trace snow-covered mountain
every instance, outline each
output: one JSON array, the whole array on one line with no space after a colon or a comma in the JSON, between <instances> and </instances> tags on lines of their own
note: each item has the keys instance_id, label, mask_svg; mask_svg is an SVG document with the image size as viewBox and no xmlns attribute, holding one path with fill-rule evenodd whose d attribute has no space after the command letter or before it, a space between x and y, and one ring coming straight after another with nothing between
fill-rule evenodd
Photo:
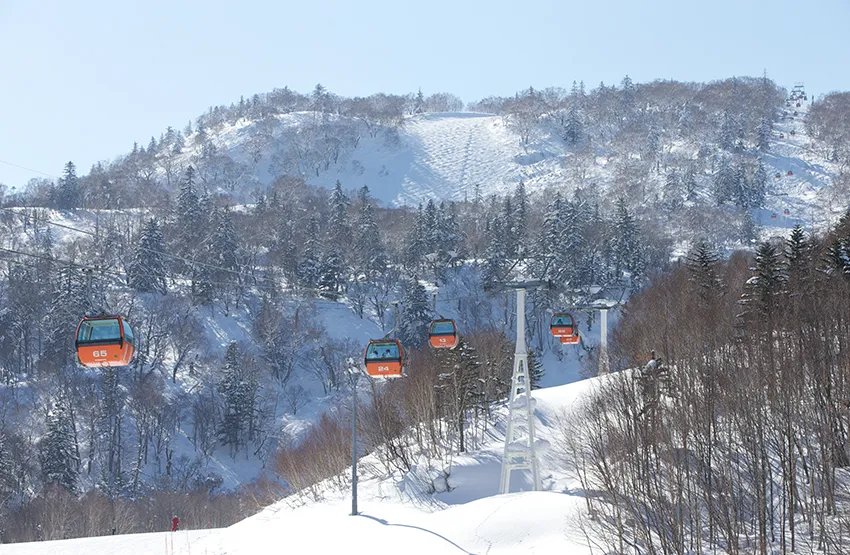
<instances>
[{"instance_id":1,"label":"snow-covered mountain","mask_svg":"<svg viewBox=\"0 0 850 555\"><path fill-rule=\"evenodd\" d=\"M340 115L320 115L313 112L293 112L254 120L247 117L187 136L179 154L157 153L162 176L166 158L172 174L193 163L205 182L228 184L218 189L249 203L281 174L298 175L309 184L330 188L339 180L347 190L368 185L376 198L389 204L413 206L428 199L458 201L491 194L506 194L522 181L531 193L552 188L568 193L593 182L612 198L624 194L636 207L666 201L665 181L670 170L682 174L686 165L700 165L696 178L700 195L709 203L714 161L709 169L702 160L712 139L681 140L674 131L658 130L659 155L651 160L639 152L641 136L631 148L602 135L588 144L568 145L563 138L564 115L549 114L524 130L513 115L476 112L427 113L402 116L397 125L364 124L362 119ZM770 179L764 208L753 211L755 221L766 228L790 228L797 223L822 225L842 210L843 196L832 186L839 167L815 151L813 139L807 135L804 123L811 102L807 100L778 110L772 126L769 149L761 152L749 151L746 156L758 156L767 166Z\"/></svg>"}]
</instances>

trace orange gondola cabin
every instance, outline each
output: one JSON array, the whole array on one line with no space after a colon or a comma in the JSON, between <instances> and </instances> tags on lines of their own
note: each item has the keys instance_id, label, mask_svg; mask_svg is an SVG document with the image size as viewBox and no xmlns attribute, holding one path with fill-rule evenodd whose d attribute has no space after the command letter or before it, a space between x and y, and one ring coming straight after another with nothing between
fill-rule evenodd
<instances>
[{"instance_id":1,"label":"orange gondola cabin","mask_svg":"<svg viewBox=\"0 0 850 555\"><path fill-rule=\"evenodd\" d=\"M368 345L364 356L364 360L367 373L373 377L381 377L390 378L402 376L403 366L403 351L400 341L389 339L384 339L380 340L371 340Z\"/></svg>"},{"instance_id":2,"label":"orange gondola cabin","mask_svg":"<svg viewBox=\"0 0 850 555\"><path fill-rule=\"evenodd\" d=\"M89 367L125 366L129 365L135 351L135 341L132 329L128 322L120 316L102 316L90 318L86 317L78 325L75 344L79 361L83 365Z\"/></svg>"},{"instance_id":3,"label":"orange gondola cabin","mask_svg":"<svg viewBox=\"0 0 850 555\"><path fill-rule=\"evenodd\" d=\"M431 322L429 326L429 342L433 348L453 348L457 346L458 340L457 329L453 320L449 319L439 319Z\"/></svg>"},{"instance_id":4,"label":"orange gondola cabin","mask_svg":"<svg viewBox=\"0 0 850 555\"><path fill-rule=\"evenodd\" d=\"M558 337L563 344L576 344L580 341L577 327L571 314L565 313L555 313L550 320L550 329L553 336Z\"/></svg>"}]
</instances>

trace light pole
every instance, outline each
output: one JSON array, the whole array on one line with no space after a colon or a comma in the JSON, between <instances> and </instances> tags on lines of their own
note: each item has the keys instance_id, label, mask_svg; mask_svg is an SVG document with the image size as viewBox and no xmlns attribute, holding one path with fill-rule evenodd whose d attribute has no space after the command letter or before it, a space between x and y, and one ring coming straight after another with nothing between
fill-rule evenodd
<instances>
[{"instance_id":1,"label":"light pole","mask_svg":"<svg viewBox=\"0 0 850 555\"><path fill-rule=\"evenodd\" d=\"M598 372L599 375L605 375L609 373L609 365L607 341L607 313L609 309L607 308L600 308L601 319L600 326L600 346Z\"/></svg>"},{"instance_id":2,"label":"light pole","mask_svg":"<svg viewBox=\"0 0 850 555\"><path fill-rule=\"evenodd\" d=\"M359 368L355 365L353 358L348 358L348 363L349 367L347 371L351 380L352 386L352 414L351 418L352 422L352 444L351 448L352 458L352 505L351 516L357 516L358 512L357 507L357 386L361 372Z\"/></svg>"}]
</instances>

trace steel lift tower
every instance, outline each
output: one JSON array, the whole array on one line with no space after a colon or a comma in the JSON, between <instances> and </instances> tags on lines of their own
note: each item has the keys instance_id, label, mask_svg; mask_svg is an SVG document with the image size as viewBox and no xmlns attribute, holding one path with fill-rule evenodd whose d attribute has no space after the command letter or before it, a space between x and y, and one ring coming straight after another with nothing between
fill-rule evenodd
<instances>
[{"instance_id":1,"label":"steel lift tower","mask_svg":"<svg viewBox=\"0 0 850 555\"><path fill-rule=\"evenodd\" d=\"M525 334L525 298L527 289L548 287L548 282L538 281L505 283L504 287L517 290L517 332L515 356L509 392L507 429L501 470L500 493L504 494L510 491L511 471L516 470L531 470L534 492L541 489L539 466L536 454L536 445L534 421L534 400L531 396L531 386L528 365L528 357Z\"/></svg>"}]
</instances>

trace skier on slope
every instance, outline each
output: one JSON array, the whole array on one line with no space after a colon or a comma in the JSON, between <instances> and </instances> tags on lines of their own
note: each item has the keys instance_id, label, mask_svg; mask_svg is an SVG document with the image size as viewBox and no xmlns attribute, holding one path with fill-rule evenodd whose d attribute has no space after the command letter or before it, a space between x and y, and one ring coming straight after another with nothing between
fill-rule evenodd
<instances>
[{"instance_id":1,"label":"skier on slope","mask_svg":"<svg viewBox=\"0 0 850 555\"><path fill-rule=\"evenodd\" d=\"M178 531L179 525L179 520L176 514L172 519L172 532L174 532Z\"/></svg>"}]
</instances>

